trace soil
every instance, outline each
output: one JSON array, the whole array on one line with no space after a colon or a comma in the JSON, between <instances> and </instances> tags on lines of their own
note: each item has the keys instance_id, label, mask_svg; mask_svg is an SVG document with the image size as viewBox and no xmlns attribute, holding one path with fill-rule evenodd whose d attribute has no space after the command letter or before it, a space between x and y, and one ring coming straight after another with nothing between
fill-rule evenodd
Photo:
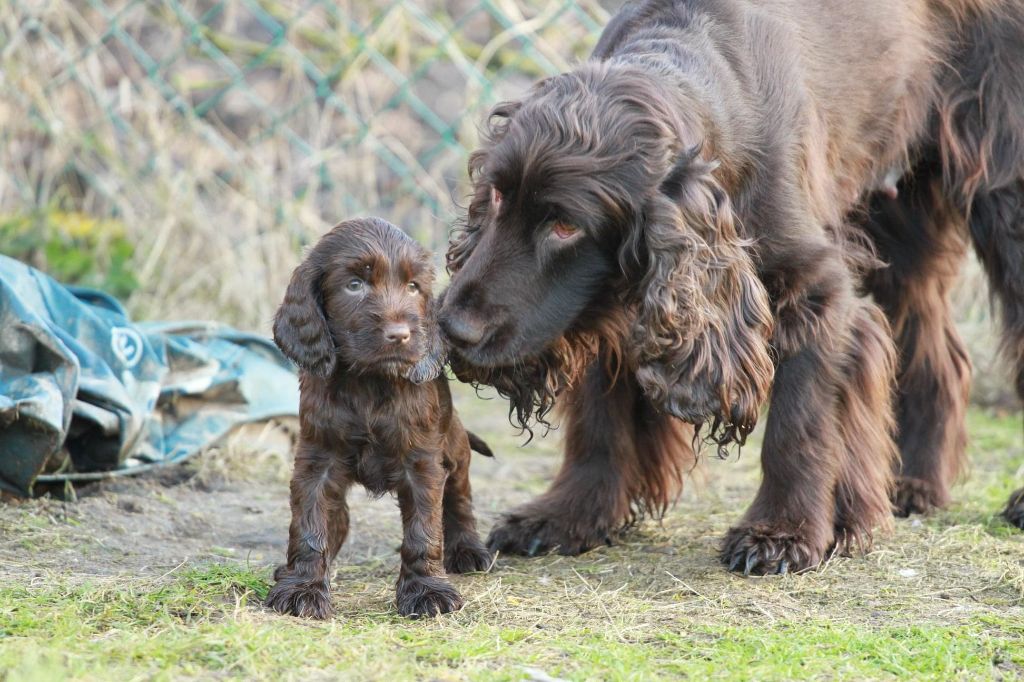
<instances>
[{"instance_id":1,"label":"soil","mask_svg":"<svg viewBox=\"0 0 1024 682\"><path fill-rule=\"evenodd\" d=\"M0 572L69 573L82 576L161 575L183 564L221 557L245 560L255 566L274 565L284 559L290 515L288 504L288 465L294 424L286 422L265 428L258 424L232 436L225 447L214 449L182 465L145 474L108 480L77 489L77 500L63 501L46 498L0 504ZM479 527L484 534L502 510L529 498L527 482L548 480L557 466L557 435L522 449L515 446L517 433L506 423L499 407L486 426L521 451L492 460L475 455L472 473ZM401 524L396 502L390 495L374 500L356 487L349 495L352 529L337 563L373 563L395 555L401 540ZM468 393L462 400L476 400Z\"/></svg>"},{"instance_id":2,"label":"soil","mask_svg":"<svg viewBox=\"0 0 1024 682\"><path fill-rule=\"evenodd\" d=\"M861 605L847 612L851 619L882 623L946 623L982 614L1019 615L1024 601L1024 535L997 517L998 507L1021 472L1020 415L997 420L973 412L972 478L954 491L954 507L928 518L898 519L892 532L882 533L867 557L834 560L817 571L785 580L738 578L727 573L716 558L720 538L754 496L758 480L757 446L747 446L738 459L705 461L677 504L661 522L647 520L616 547L598 549L579 560L554 557L535 561L501 556L482 586L498 579L511 590L519 579L526 581L515 597L522 600L557 574L572 582L582 569L603 579L633 583L659 605L683 585L697 595L687 609L707 608L710 618L722 604L748 604L760 614L778 618L833 614L834 601ZM243 562L257 570L267 570L284 559L289 521L287 485L292 428L286 424L246 429L187 464L145 476L107 481L79 490L77 501L38 499L0 505L0 583L58 575L73 580L159 578L186 566L218 562ZM466 387L457 387L456 402L466 426L485 438L498 455L494 460L475 455L471 473L479 527L483 536L501 513L543 491L560 464L559 434L538 435L529 445L506 421L504 403L477 400ZM387 603L397 568L401 529L396 502L390 497L374 499L355 489L349 496L353 526L335 567L367 579Z\"/></svg>"}]
</instances>

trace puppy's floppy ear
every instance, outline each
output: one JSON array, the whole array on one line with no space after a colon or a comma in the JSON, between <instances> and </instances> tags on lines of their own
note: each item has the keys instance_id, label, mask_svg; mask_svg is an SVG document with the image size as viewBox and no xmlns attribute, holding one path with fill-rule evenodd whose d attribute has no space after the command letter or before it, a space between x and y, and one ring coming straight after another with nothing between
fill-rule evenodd
<instances>
[{"instance_id":1,"label":"puppy's floppy ear","mask_svg":"<svg viewBox=\"0 0 1024 682\"><path fill-rule=\"evenodd\" d=\"M443 340L437 318L437 313L443 299L443 293L440 299L427 301L427 314L421 319L420 332L423 336L424 352L419 361L409 369L405 376L410 381L416 384L422 384L436 379L443 371L447 358L447 350Z\"/></svg>"},{"instance_id":2,"label":"puppy's floppy ear","mask_svg":"<svg viewBox=\"0 0 1024 682\"><path fill-rule=\"evenodd\" d=\"M773 326L768 297L747 250L750 244L738 236L728 196L712 174L717 165L698 159L699 147L687 151L664 177L658 191L648 199L642 214L620 251L620 260L626 272L634 271L636 316L633 334L637 379L648 398L663 410L698 426L710 424L708 437L722 447L733 441L742 444L756 422L773 380L774 369L768 345Z\"/></svg>"},{"instance_id":3,"label":"puppy's floppy ear","mask_svg":"<svg viewBox=\"0 0 1024 682\"><path fill-rule=\"evenodd\" d=\"M319 244L294 271L283 301L276 314L273 327L274 341L284 354L301 368L319 377L326 378L332 374L336 365L336 350L323 309L321 283L324 274L320 256L321 245Z\"/></svg>"}]
</instances>

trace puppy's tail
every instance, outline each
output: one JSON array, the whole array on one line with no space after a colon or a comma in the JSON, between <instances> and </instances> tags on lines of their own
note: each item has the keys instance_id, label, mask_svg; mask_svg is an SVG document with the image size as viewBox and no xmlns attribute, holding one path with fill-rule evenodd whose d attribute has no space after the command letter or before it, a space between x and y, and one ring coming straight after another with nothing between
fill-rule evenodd
<instances>
[{"instance_id":1,"label":"puppy's tail","mask_svg":"<svg viewBox=\"0 0 1024 682\"><path fill-rule=\"evenodd\" d=\"M475 434L467 430L467 434L470 446L472 450L482 455L494 458L494 453L493 452L484 440Z\"/></svg>"}]
</instances>

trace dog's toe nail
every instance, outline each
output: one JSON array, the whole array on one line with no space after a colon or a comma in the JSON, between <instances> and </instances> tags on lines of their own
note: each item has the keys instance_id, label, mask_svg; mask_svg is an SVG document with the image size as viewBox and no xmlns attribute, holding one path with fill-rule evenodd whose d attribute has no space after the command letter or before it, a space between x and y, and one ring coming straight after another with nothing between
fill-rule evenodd
<instances>
[{"instance_id":1,"label":"dog's toe nail","mask_svg":"<svg viewBox=\"0 0 1024 682\"><path fill-rule=\"evenodd\" d=\"M752 570L756 565L758 561L758 557L757 552L752 550L748 553L743 573L746 578L750 575Z\"/></svg>"},{"instance_id":2,"label":"dog's toe nail","mask_svg":"<svg viewBox=\"0 0 1024 682\"><path fill-rule=\"evenodd\" d=\"M780 561L780 563L777 572L781 575L786 575L788 572L788 561L784 559Z\"/></svg>"},{"instance_id":3,"label":"dog's toe nail","mask_svg":"<svg viewBox=\"0 0 1024 682\"><path fill-rule=\"evenodd\" d=\"M534 537L527 549L527 554L532 557L536 555L540 548L542 542L539 537Z\"/></svg>"},{"instance_id":4,"label":"dog's toe nail","mask_svg":"<svg viewBox=\"0 0 1024 682\"><path fill-rule=\"evenodd\" d=\"M729 564L729 571L733 572L737 571L740 565L743 558L743 554L739 552L735 552Z\"/></svg>"}]
</instances>

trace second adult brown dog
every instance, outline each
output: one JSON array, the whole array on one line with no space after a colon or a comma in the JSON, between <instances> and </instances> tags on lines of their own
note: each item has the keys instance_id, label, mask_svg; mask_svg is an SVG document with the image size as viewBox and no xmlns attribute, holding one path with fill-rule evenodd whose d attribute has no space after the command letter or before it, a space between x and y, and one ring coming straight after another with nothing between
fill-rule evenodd
<instances>
[{"instance_id":1,"label":"second adult brown dog","mask_svg":"<svg viewBox=\"0 0 1024 682\"><path fill-rule=\"evenodd\" d=\"M300 366L300 432L291 487L292 516L286 565L279 567L266 604L280 612L304 617L327 618L332 612L329 595L329 568L350 529L346 493L352 483L360 483L372 494L396 493L400 505L404 531L397 591L398 612L406 616L429 616L461 609L462 599L445 574L487 569L492 557L477 536L469 480L470 448L491 457L487 444L464 429L454 411L447 381L442 372L444 353L432 312L431 291L434 274L426 251L396 227L378 218L344 221L324 236L294 273L274 323L274 339L283 352Z\"/></svg>"},{"instance_id":2,"label":"second adult brown dog","mask_svg":"<svg viewBox=\"0 0 1024 682\"><path fill-rule=\"evenodd\" d=\"M861 0L857 2L710 0L640 0L625 5L604 31L590 60L493 109L469 167L474 189L462 229L447 253L452 277L439 318L454 351L452 366L460 378L495 386L523 424L559 405L564 411L566 461L548 492L508 513L491 532L489 546L506 553L578 552L609 542L641 512L659 513L674 499L691 460L693 430L719 448L743 443L768 402L760 491L723 540L721 557L730 570L759 574L811 569L831 554L859 550L893 514L928 511L949 501L949 485L963 467L969 362L953 324L948 295L968 240L973 243L1003 314L1004 343L1019 393L1024 398L1024 74L1024 3L998 0ZM1024 494L1017 494L1004 512L1011 523L1024 524Z\"/></svg>"}]
</instances>

